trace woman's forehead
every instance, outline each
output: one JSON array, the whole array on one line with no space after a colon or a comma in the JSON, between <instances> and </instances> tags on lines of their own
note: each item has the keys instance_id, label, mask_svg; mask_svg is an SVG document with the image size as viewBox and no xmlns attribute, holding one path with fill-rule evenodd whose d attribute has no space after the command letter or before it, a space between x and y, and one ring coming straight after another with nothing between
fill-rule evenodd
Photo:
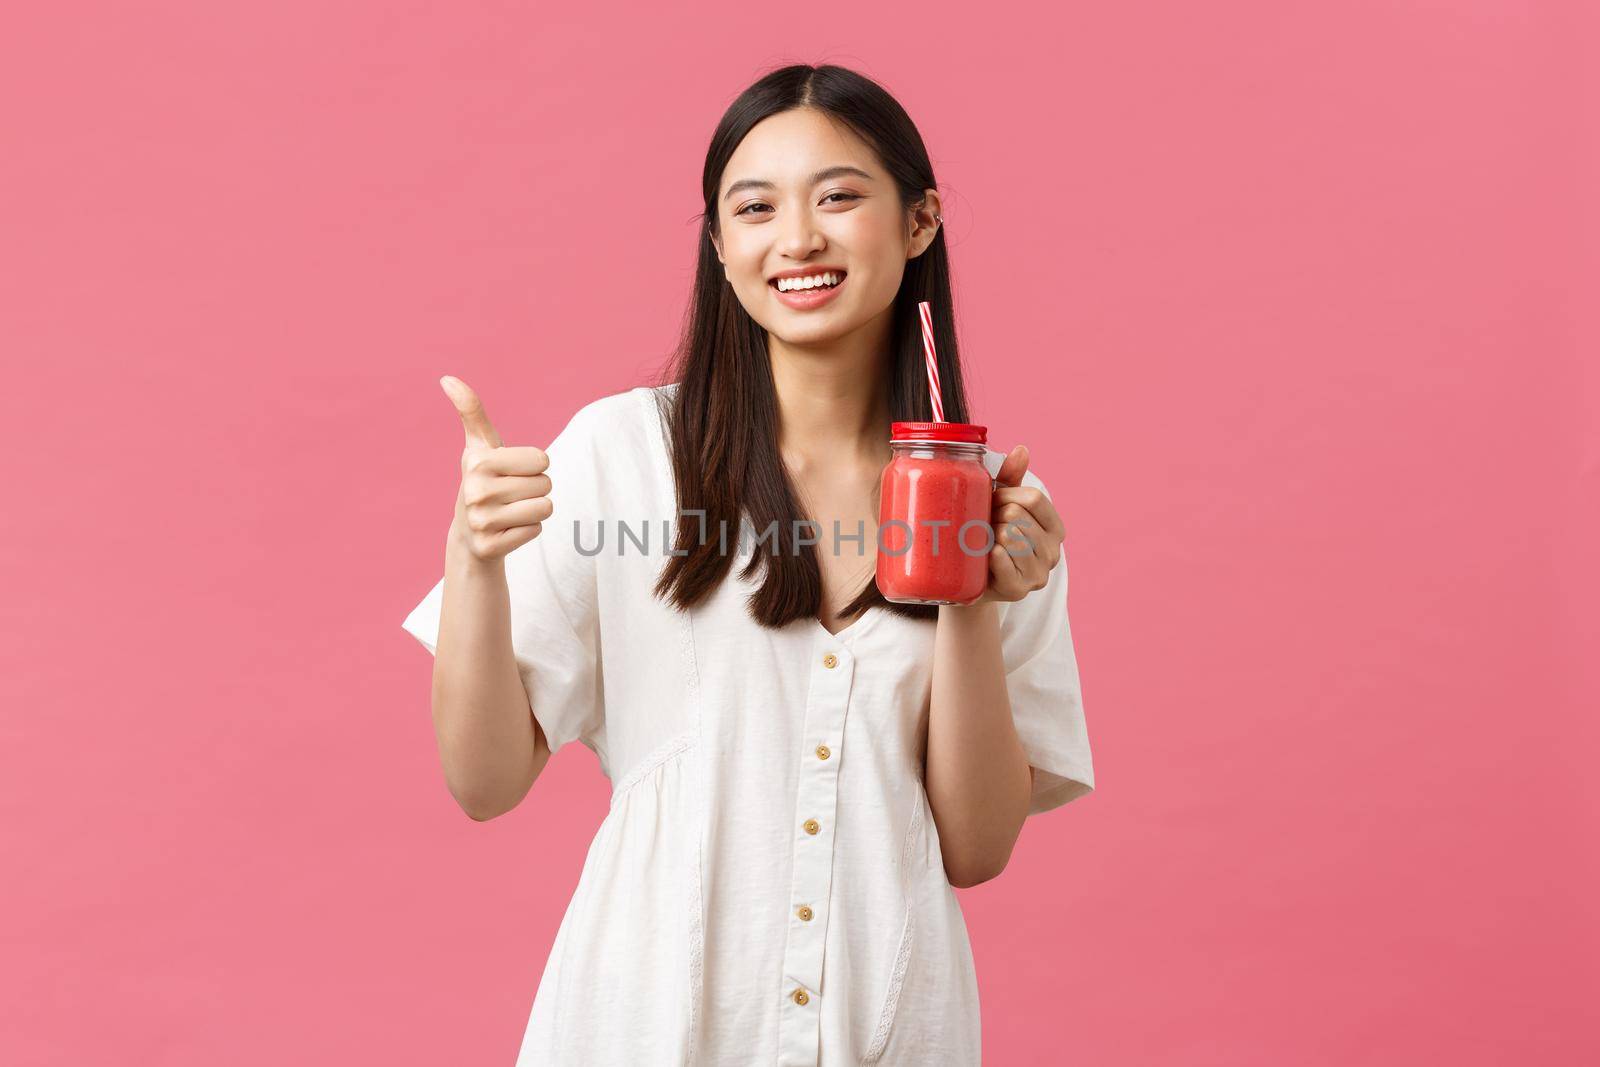
<instances>
[{"instance_id":1,"label":"woman's forehead","mask_svg":"<svg viewBox=\"0 0 1600 1067\"><path fill-rule=\"evenodd\" d=\"M769 117L752 128L731 156L723 174L724 192L735 182L770 182L781 186L804 185L820 172L836 166L852 166L870 175L877 175L880 171L870 147L844 125L812 110L783 112Z\"/></svg>"}]
</instances>

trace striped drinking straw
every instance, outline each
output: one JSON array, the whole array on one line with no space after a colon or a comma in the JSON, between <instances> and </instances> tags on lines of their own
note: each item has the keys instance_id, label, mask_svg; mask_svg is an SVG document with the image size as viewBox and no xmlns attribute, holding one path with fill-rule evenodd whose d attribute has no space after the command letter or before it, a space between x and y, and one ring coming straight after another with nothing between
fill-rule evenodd
<instances>
[{"instance_id":1,"label":"striped drinking straw","mask_svg":"<svg viewBox=\"0 0 1600 1067\"><path fill-rule=\"evenodd\" d=\"M931 315L930 302L921 301L918 307L929 387L933 422L944 422Z\"/></svg>"}]
</instances>

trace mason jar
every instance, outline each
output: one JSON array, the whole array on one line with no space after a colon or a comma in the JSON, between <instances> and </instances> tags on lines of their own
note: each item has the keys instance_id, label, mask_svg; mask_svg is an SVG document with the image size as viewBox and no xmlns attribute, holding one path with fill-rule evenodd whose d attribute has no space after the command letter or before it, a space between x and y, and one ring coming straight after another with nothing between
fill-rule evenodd
<instances>
[{"instance_id":1,"label":"mason jar","mask_svg":"<svg viewBox=\"0 0 1600 1067\"><path fill-rule=\"evenodd\" d=\"M896 421L891 428L891 458L881 478L876 584L886 600L900 604L969 605L987 589L990 571L989 556L996 534L990 524L995 483L983 462L986 452L986 426L965 423Z\"/></svg>"}]
</instances>

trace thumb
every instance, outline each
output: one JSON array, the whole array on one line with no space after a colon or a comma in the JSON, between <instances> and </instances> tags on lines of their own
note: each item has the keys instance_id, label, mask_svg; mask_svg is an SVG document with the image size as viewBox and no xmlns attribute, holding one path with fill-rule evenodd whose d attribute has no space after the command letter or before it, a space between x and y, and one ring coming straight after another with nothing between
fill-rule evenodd
<instances>
[{"instance_id":1,"label":"thumb","mask_svg":"<svg viewBox=\"0 0 1600 1067\"><path fill-rule=\"evenodd\" d=\"M478 444L492 448L502 447L502 440L487 416L481 399L466 383L455 377L447 375L439 379L441 386L456 408L465 432L467 445Z\"/></svg>"},{"instance_id":2,"label":"thumb","mask_svg":"<svg viewBox=\"0 0 1600 1067\"><path fill-rule=\"evenodd\" d=\"M1019 487L1022 483L1022 477L1027 468L1029 456L1026 446L1018 445L1013 448L1002 463L995 476L995 480L1002 486Z\"/></svg>"}]
</instances>

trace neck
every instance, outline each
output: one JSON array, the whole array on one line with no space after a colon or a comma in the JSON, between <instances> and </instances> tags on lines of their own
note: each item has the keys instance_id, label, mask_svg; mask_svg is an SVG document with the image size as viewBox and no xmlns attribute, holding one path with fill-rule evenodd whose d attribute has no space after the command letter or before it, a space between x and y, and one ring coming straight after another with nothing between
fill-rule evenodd
<instances>
[{"instance_id":1,"label":"neck","mask_svg":"<svg viewBox=\"0 0 1600 1067\"><path fill-rule=\"evenodd\" d=\"M780 452L793 468L827 467L854 460L881 466L888 456L889 413L887 380L892 309L854 333L816 346L792 343L768 334L768 349L779 414L778 441Z\"/></svg>"}]
</instances>

